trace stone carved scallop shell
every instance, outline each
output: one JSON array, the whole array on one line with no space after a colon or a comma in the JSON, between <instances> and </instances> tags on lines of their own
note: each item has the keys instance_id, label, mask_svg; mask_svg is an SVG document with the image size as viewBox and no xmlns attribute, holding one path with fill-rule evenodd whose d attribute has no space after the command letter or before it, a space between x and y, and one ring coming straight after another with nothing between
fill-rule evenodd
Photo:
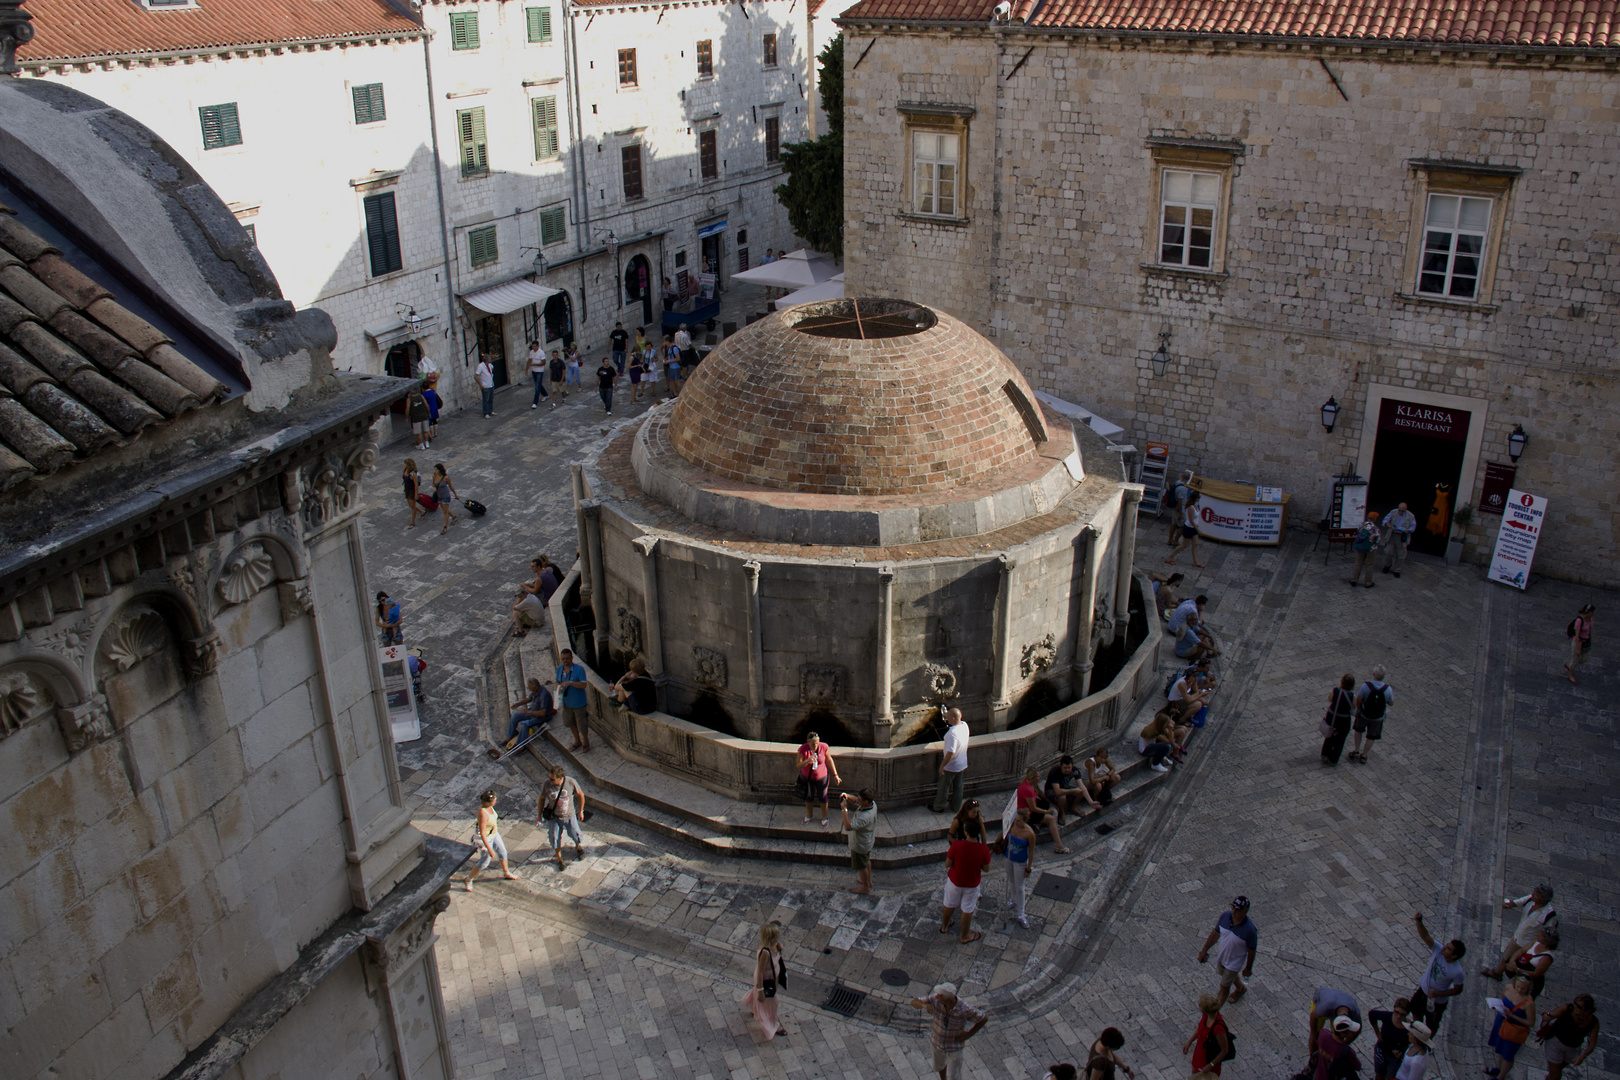
<instances>
[{"instance_id":1,"label":"stone carved scallop shell","mask_svg":"<svg viewBox=\"0 0 1620 1080\"><path fill-rule=\"evenodd\" d=\"M119 672L126 672L168 644L169 638L168 629L162 616L156 611L145 609L130 613L107 631L100 649L101 655Z\"/></svg>"},{"instance_id":2,"label":"stone carved scallop shell","mask_svg":"<svg viewBox=\"0 0 1620 1080\"><path fill-rule=\"evenodd\" d=\"M276 573L273 561L262 545L252 543L231 556L224 566L217 588L222 598L229 604L240 604L249 599L275 580Z\"/></svg>"},{"instance_id":3,"label":"stone carved scallop shell","mask_svg":"<svg viewBox=\"0 0 1620 1080\"><path fill-rule=\"evenodd\" d=\"M15 732L40 712L42 706L49 704L48 694L25 674L16 674L0 680L0 739Z\"/></svg>"}]
</instances>

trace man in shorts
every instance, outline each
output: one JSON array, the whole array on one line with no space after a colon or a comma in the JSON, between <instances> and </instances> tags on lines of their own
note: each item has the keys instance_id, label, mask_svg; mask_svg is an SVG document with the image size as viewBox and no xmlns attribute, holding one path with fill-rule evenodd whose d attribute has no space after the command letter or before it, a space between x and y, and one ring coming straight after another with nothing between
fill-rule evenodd
<instances>
[{"instance_id":1,"label":"man in shorts","mask_svg":"<svg viewBox=\"0 0 1620 1080\"><path fill-rule=\"evenodd\" d=\"M1251 977L1258 941L1257 927L1249 916L1250 900L1245 896L1238 896L1232 902L1229 910L1223 912L1218 919L1215 929L1211 931L1197 957L1199 963L1207 963L1210 949L1219 942L1216 959L1220 975L1220 988L1216 1011L1230 999L1234 1003L1240 1000L1247 990L1243 977Z\"/></svg>"},{"instance_id":2,"label":"man in shorts","mask_svg":"<svg viewBox=\"0 0 1620 1080\"><path fill-rule=\"evenodd\" d=\"M586 687L587 683L585 669L575 661L572 651L565 648L560 651L560 661L555 674L555 684L561 699L560 714L564 724L574 736L574 742L569 750L586 752L590 751Z\"/></svg>"},{"instance_id":3,"label":"man in shorts","mask_svg":"<svg viewBox=\"0 0 1620 1080\"><path fill-rule=\"evenodd\" d=\"M852 868L857 873L857 885L849 890L859 895L871 893L872 882L871 855L875 842L877 810L872 789L864 788L853 796L846 792L840 795L842 818L841 830L847 834ZM857 808L851 812L852 800Z\"/></svg>"},{"instance_id":4,"label":"man in shorts","mask_svg":"<svg viewBox=\"0 0 1620 1080\"><path fill-rule=\"evenodd\" d=\"M1221 655L1215 647L1213 636L1204 625L1203 611L1208 601L1207 596L1201 594L1179 604L1170 617L1167 628L1176 638L1175 656L1192 661L1208 656L1212 658Z\"/></svg>"},{"instance_id":5,"label":"man in shorts","mask_svg":"<svg viewBox=\"0 0 1620 1080\"><path fill-rule=\"evenodd\" d=\"M933 1065L941 1080L959 1080L962 1074L963 1050L966 1041L979 1031L987 1021L987 1014L960 1001L955 984L947 982L936 985L928 997L911 999L910 1006L925 1010L931 1015L931 1039L933 1051Z\"/></svg>"},{"instance_id":6,"label":"man in shorts","mask_svg":"<svg viewBox=\"0 0 1620 1080\"><path fill-rule=\"evenodd\" d=\"M1355 738L1353 751L1348 755L1350 761L1366 765L1372 742L1380 740L1387 708L1393 704L1394 694L1393 688L1383 681L1387 672L1382 665L1373 667L1371 680L1362 684L1355 696L1355 714L1352 728Z\"/></svg>"},{"instance_id":7,"label":"man in shorts","mask_svg":"<svg viewBox=\"0 0 1620 1080\"><path fill-rule=\"evenodd\" d=\"M1060 826L1064 823L1066 813L1078 813L1082 800L1095 809L1100 809L1099 805L1087 790L1079 771L1074 764L1072 756L1064 754L1056 765L1049 771L1045 780L1046 797L1054 809Z\"/></svg>"},{"instance_id":8,"label":"man in shorts","mask_svg":"<svg viewBox=\"0 0 1620 1080\"><path fill-rule=\"evenodd\" d=\"M948 932L959 909L962 915L960 938L962 945L981 939L982 934L970 929L981 891L982 873L992 862L990 850L984 842L983 827L979 821L968 819L964 824L962 839L952 842L947 853L947 880L944 887L941 934Z\"/></svg>"}]
</instances>

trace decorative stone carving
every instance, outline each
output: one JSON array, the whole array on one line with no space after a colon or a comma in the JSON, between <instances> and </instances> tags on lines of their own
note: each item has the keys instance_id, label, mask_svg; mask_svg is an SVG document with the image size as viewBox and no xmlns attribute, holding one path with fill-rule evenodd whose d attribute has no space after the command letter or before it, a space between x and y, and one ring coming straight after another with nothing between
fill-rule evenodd
<instances>
[{"instance_id":1,"label":"decorative stone carving","mask_svg":"<svg viewBox=\"0 0 1620 1080\"><path fill-rule=\"evenodd\" d=\"M818 665L806 664L801 666L800 703L814 705L831 705L842 701L846 673L843 667L835 665Z\"/></svg>"},{"instance_id":2,"label":"decorative stone carving","mask_svg":"<svg viewBox=\"0 0 1620 1080\"><path fill-rule=\"evenodd\" d=\"M1053 633L1048 633L1045 637L1023 647L1020 665L1021 675L1026 678L1030 677L1038 670L1044 670L1052 664L1056 656L1056 647Z\"/></svg>"},{"instance_id":3,"label":"decorative stone carving","mask_svg":"<svg viewBox=\"0 0 1620 1080\"><path fill-rule=\"evenodd\" d=\"M225 563L217 587L218 592L227 604L240 604L248 600L275 580L276 572L273 559L261 544L250 543L237 550Z\"/></svg>"},{"instance_id":4,"label":"decorative stone carving","mask_svg":"<svg viewBox=\"0 0 1620 1080\"><path fill-rule=\"evenodd\" d=\"M698 681L718 689L724 689L727 685L728 679L727 662L725 654L717 650L700 646L692 646L692 654L696 676Z\"/></svg>"},{"instance_id":5,"label":"decorative stone carving","mask_svg":"<svg viewBox=\"0 0 1620 1080\"><path fill-rule=\"evenodd\" d=\"M923 666L924 679L928 698L935 700L943 700L956 697L958 693L958 677L956 671L947 665L932 663L928 663Z\"/></svg>"},{"instance_id":6,"label":"decorative stone carving","mask_svg":"<svg viewBox=\"0 0 1620 1080\"><path fill-rule=\"evenodd\" d=\"M213 673L217 668L220 637L216 632L211 631L205 635L183 641L181 652L181 663L188 681L195 681Z\"/></svg>"},{"instance_id":7,"label":"decorative stone carving","mask_svg":"<svg viewBox=\"0 0 1620 1080\"><path fill-rule=\"evenodd\" d=\"M88 702L74 706L58 708L56 714L69 754L76 754L96 743L111 737L115 731L114 724L104 696L97 694Z\"/></svg>"},{"instance_id":8,"label":"decorative stone carving","mask_svg":"<svg viewBox=\"0 0 1620 1080\"><path fill-rule=\"evenodd\" d=\"M104 634L99 651L99 656L117 672L126 672L167 645L170 639L168 627L162 615L151 607L137 606L126 610Z\"/></svg>"},{"instance_id":9,"label":"decorative stone carving","mask_svg":"<svg viewBox=\"0 0 1620 1080\"><path fill-rule=\"evenodd\" d=\"M371 957L387 977L391 978L398 973L399 968L415 959L430 943L437 916L449 908L450 898L446 895L433 898L414 914L386 940L370 942Z\"/></svg>"},{"instance_id":10,"label":"decorative stone carving","mask_svg":"<svg viewBox=\"0 0 1620 1080\"><path fill-rule=\"evenodd\" d=\"M16 732L29 722L48 711L53 703L48 689L28 673L19 671L0 676L0 740Z\"/></svg>"},{"instance_id":11,"label":"decorative stone carving","mask_svg":"<svg viewBox=\"0 0 1620 1080\"><path fill-rule=\"evenodd\" d=\"M284 624L293 622L313 612L314 602L310 584L307 578L278 584L278 589L281 611L281 617Z\"/></svg>"},{"instance_id":12,"label":"decorative stone carving","mask_svg":"<svg viewBox=\"0 0 1620 1080\"><path fill-rule=\"evenodd\" d=\"M300 510L306 529L311 532L318 531L336 522L358 508L360 500L360 481L362 476L373 468L378 455L378 445L369 434L346 457L335 450L303 467L296 483L283 482L288 495L297 494L300 499Z\"/></svg>"},{"instance_id":13,"label":"decorative stone carving","mask_svg":"<svg viewBox=\"0 0 1620 1080\"><path fill-rule=\"evenodd\" d=\"M619 638L624 649L634 654L640 654L643 650L643 637L641 620L621 605L617 610Z\"/></svg>"},{"instance_id":14,"label":"decorative stone carving","mask_svg":"<svg viewBox=\"0 0 1620 1080\"><path fill-rule=\"evenodd\" d=\"M75 667L82 668L90 643L93 626L92 619L87 616L66 625L54 626L47 630L30 632L28 638L38 647L58 654L71 661Z\"/></svg>"}]
</instances>

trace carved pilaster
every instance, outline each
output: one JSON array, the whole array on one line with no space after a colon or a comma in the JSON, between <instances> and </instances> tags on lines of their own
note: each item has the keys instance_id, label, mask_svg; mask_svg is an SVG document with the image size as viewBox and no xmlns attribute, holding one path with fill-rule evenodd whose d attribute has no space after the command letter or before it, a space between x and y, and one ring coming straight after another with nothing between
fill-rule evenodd
<instances>
[{"instance_id":1,"label":"carved pilaster","mask_svg":"<svg viewBox=\"0 0 1620 1080\"><path fill-rule=\"evenodd\" d=\"M69 753L76 755L96 743L111 737L115 730L113 721L104 696L97 694L89 701L82 704L57 708L56 715Z\"/></svg>"},{"instance_id":2,"label":"carved pilaster","mask_svg":"<svg viewBox=\"0 0 1620 1080\"><path fill-rule=\"evenodd\" d=\"M747 594L746 604L749 644L749 706L745 724L747 737L757 739L763 738L765 717L762 624L760 593L761 564L756 560L749 560L743 564Z\"/></svg>"},{"instance_id":3,"label":"carved pilaster","mask_svg":"<svg viewBox=\"0 0 1620 1080\"><path fill-rule=\"evenodd\" d=\"M892 671L892 621L894 572L889 566L881 566L878 571L878 606L877 647L875 681L875 703L873 717L873 746L890 747L894 720L891 697Z\"/></svg>"},{"instance_id":4,"label":"carved pilaster","mask_svg":"<svg viewBox=\"0 0 1620 1080\"><path fill-rule=\"evenodd\" d=\"M1011 576L1018 562L1008 554L1004 553L998 557L999 574L996 615L995 664L990 712L990 730L1001 731L1006 729L1010 702L1007 693L1007 672L1011 657Z\"/></svg>"}]
</instances>

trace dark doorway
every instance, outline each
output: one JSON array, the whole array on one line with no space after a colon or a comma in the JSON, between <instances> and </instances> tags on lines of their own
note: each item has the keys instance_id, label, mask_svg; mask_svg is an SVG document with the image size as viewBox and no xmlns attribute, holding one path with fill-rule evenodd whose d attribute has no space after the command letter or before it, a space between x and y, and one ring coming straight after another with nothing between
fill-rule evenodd
<instances>
[{"instance_id":1,"label":"dark doorway","mask_svg":"<svg viewBox=\"0 0 1620 1080\"><path fill-rule=\"evenodd\" d=\"M721 273L724 250L724 232L701 238L701 250L700 269L702 273L715 275L715 291L717 296L721 286Z\"/></svg>"},{"instance_id":2,"label":"dark doorway","mask_svg":"<svg viewBox=\"0 0 1620 1080\"><path fill-rule=\"evenodd\" d=\"M509 381L506 364L503 322L503 317L496 315L490 315L479 320L477 324L478 347L481 359L488 361L493 370L494 386L499 387L507 385Z\"/></svg>"},{"instance_id":3,"label":"dark doorway","mask_svg":"<svg viewBox=\"0 0 1620 1080\"><path fill-rule=\"evenodd\" d=\"M1368 491L1368 507L1383 516L1403 500L1416 518L1417 526L1410 548L1432 555L1445 555L1471 417L1470 412L1385 398L1381 406Z\"/></svg>"},{"instance_id":4,"label":"dark doorway","mask_svg":"<svg viewBox=\"0 0 1620 1080\"><path fill-rule=\"evenodd\" d=\"M384 358L384 373L390 377L412 378L412 361L416 347L414 343L406 343L392 347ZM390 412L401 415L406 414L406 400L402 398L390 405Z\"/></svg>"},{"instance_id":5,"label":"dark doorway","mask_svg":"<svg viewBox=\"0 0 1620 1080\"><path fill-rule=\"evenodd\" d=\"M546 301L542 315L545 343L561 340L563 347L573 343L574 337L569 296L566 292L558 292L551 295Z\"/></svg>"},{"instance_id":6,"label":"dark doorway","mask_svg":"<svg viewBox=\"0 0 1620 1080\"><path fill-rule=\"evenodd\" d=\"M627 304L639 301L642 305L642 325L651 325L653 321L653 292L649 260L643 255L637 255L630 260L625 271L625 300Z\"/></svg>"}]
</instances>

